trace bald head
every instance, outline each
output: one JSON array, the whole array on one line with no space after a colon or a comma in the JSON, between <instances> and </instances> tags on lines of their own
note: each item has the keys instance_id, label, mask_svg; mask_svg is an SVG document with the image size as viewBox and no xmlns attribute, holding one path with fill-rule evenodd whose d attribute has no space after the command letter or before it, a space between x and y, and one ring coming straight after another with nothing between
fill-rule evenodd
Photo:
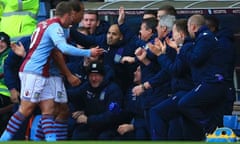
<instances>
[{"instance_id":1,"label":"bald head","mask_svg":"<svg viewBox=\"0 0 240 144\"><path fill-rule=\"evenodd\" d=\"M187 23L188 27L188 31L191 37L193 38L195 37L195 33L198 31L201 26L205 25L205 20L203 16L201 15L195 15L191 16L188 20L188 25Z\"/></svg>"},{"instance_id":2,"label":"bald head","mask_svg":"<svg viewBox=\"0 0 240 144\"><path fill-rule=\"evenodd\" d=\"M190 24L194 24L199 27L203 26L205 24L205 20L203 16L201 15L194 15L190 17L188 21L189 21Z\"/></svg>"},{"instance_id":3,"label":"bald head","mask_svg":"<svg viewBox=\"0 0 240 144\"><path fill-rule=\"evenodd\" d=\"M108 31L107 36L107 44L110 45L114 45L120 42L123 38L123 37L122 33L121 33L118 25L116 24L112 24L114 25L111 25Z\"/></svg>"},{"instance_id":4,"label":"bald head","mask_svg":"<svg viewBox=\"0 0 240 144\"><path fill-rule=\"evenodd\" d=\"M108 28L111 30L113 30L118 33L121 33L119 28L118 24L113 24Z\"/></svg>"}]
</instances>

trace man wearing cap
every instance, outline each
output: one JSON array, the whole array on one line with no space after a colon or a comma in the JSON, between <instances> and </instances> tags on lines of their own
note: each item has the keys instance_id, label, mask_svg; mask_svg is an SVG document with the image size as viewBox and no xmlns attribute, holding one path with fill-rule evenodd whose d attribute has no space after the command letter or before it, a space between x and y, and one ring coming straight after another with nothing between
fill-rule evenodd
<instances>
[{"instance_id":1,"label":"man wearing cap","mask_svg":"<svg viewBox=\"0 0 240 144\"><path fill-rule=\"evenodd\" d=\"M120 113L122 104L122 100L123 96L121 91L117 84L107 80L104 80L105 75L104 64L97 62L92 62L88 68L88 82L85 87L74 100L74 107L77 111L72 114L72 118L76 119L77 124L74 130L72 139L76 140L77 139L93 140L94 139L109 139L115 133L115 129L117 126L118 119L117 121L116 116Z\"/></svg>"},{"instance_id":2,"label":"man wearing cap","mask_svg":"<svg viewBox=\"0 0 240 144\"><path fill-rule=\"evenodd\" d=\"M4 61L8 54L10 45L10 38L6 33L2 32L0 32L0 119L1 123L0 128L0 134L4 130L8 120L11 115L12 105L10 97L10 93L4 82L4 74L3 69Z\"/></svg>"}]
</instances>

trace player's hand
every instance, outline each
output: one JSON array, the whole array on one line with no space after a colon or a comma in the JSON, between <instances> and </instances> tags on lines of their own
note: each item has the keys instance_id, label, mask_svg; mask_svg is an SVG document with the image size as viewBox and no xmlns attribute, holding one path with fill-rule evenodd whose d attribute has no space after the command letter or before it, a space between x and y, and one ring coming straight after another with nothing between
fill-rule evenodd
<instances>
[{"instance_id":1,"label":"player's hand","mask_svg":"<svg viewBox=\"0 0 240 144\"><path fill-rule=\"evenodd\" d=\"M74 87L75 86L77 86L81 84L81 80L76 76L72 74L71 75L67 77L67 79L70 85Z\"/></svg>"},{"instance_id":2,"label":"player's hand","mask_svg":"<svg viewBox=\"0 0 240 144\"><path fill-rule=\"evenodd\" d=\"M104 51L104 49L100 48L98 46L90 49L91 51L91 56L95 57L98 56L102 55Z\"/></svg>"}]
</instances>

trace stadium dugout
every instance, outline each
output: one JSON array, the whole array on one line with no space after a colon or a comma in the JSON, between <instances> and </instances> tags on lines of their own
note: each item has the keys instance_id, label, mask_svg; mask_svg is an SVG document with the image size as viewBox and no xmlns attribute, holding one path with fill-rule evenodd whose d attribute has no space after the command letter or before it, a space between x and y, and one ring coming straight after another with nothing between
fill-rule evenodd
<instances>
[{"instance_id":1,"label":"stadium dugout","mask_svg":"<svg viewBox=\"0 0 240 144\"><path fill-rule=\"evenodd\" d=\"M236 56L237 54L236 62L236 66L234 76L234 80L236 91L236 97L238 101L240 98L240 26L239 28L240 22L240 0L154 0L156 1L150 0L127 0L129 1L123 0L106 0L103 2L99 2L99 0L91 0L87 1L84 1L85 9L88 10L97 10L101 20L103 19L112 23L117 20L118 13L118 9L121 5L125 8L126 16L126 21L130 26L132 30L136 32L138 31L144 10L158 10L161 6L166 5L171 5L175 7L177 11L177 18L187 18L193 14L212 15L216 16L220 22L220 27L227 27L233 31L235 40L234 45L236 48ZM50 12L50 16L53 16L54 12L54 8Z\"/></svg>"},{"instance_id":2,"label":"stadium dugout","mask_svg":"<svg viewBox=\"0 0 240 144\"><path fill-rule=\"evenodd\" d=\"M129 24L133 30L138 31L138 27L135 26L140 24L140 23L144 10L156 10L163 5L171 5L175 7L179 18L186 18L193 14L212 15L216 16L220 21L221 26L230 28L234 33L235 41L234 45L236 48L237 58L235 74L234 81L235 79L236 92L237 100L239 99L238 96L240 92L240 45L240 0L209 0L211 1L203 0L154 0L156 1L150 0L130 0L126 1L120 0L105 0L105 2L84 2L85 6L85 9L90 10L97 10L101 18L106 20L110 22L114 22L117 18L118 13L118 9L121 5L124 7L127 15L126 20Z\"/></svg>"}]
</instances>

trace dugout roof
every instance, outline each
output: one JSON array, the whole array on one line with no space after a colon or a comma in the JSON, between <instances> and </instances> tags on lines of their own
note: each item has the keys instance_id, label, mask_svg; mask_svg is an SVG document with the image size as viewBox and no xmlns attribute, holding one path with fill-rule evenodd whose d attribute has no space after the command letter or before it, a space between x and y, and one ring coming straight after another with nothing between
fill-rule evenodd
<instances>
[{"instance_id":1,"label":"dugout roof","mask_svg":"<svg viewBox=\"0 0 240 144\"><path fill-rule=\"evenodd\" d=\"M133 0L126 1L118 0L109 0L106 2L84 2L85 8L86 9L99 10L100 14L102 13L105 14L113 15L117 14L117 11L120 6L123 6L128 14L142 14L143 10L150 9L156 9L156 10L163 5L167 5L166 4L174 6L177 10L178 14L197 14L195 13L202 14L240 14L240 0L197 0L159 0L155 1L149 0L141 0L137 1Z\"/></svg>"}]
</instances>

